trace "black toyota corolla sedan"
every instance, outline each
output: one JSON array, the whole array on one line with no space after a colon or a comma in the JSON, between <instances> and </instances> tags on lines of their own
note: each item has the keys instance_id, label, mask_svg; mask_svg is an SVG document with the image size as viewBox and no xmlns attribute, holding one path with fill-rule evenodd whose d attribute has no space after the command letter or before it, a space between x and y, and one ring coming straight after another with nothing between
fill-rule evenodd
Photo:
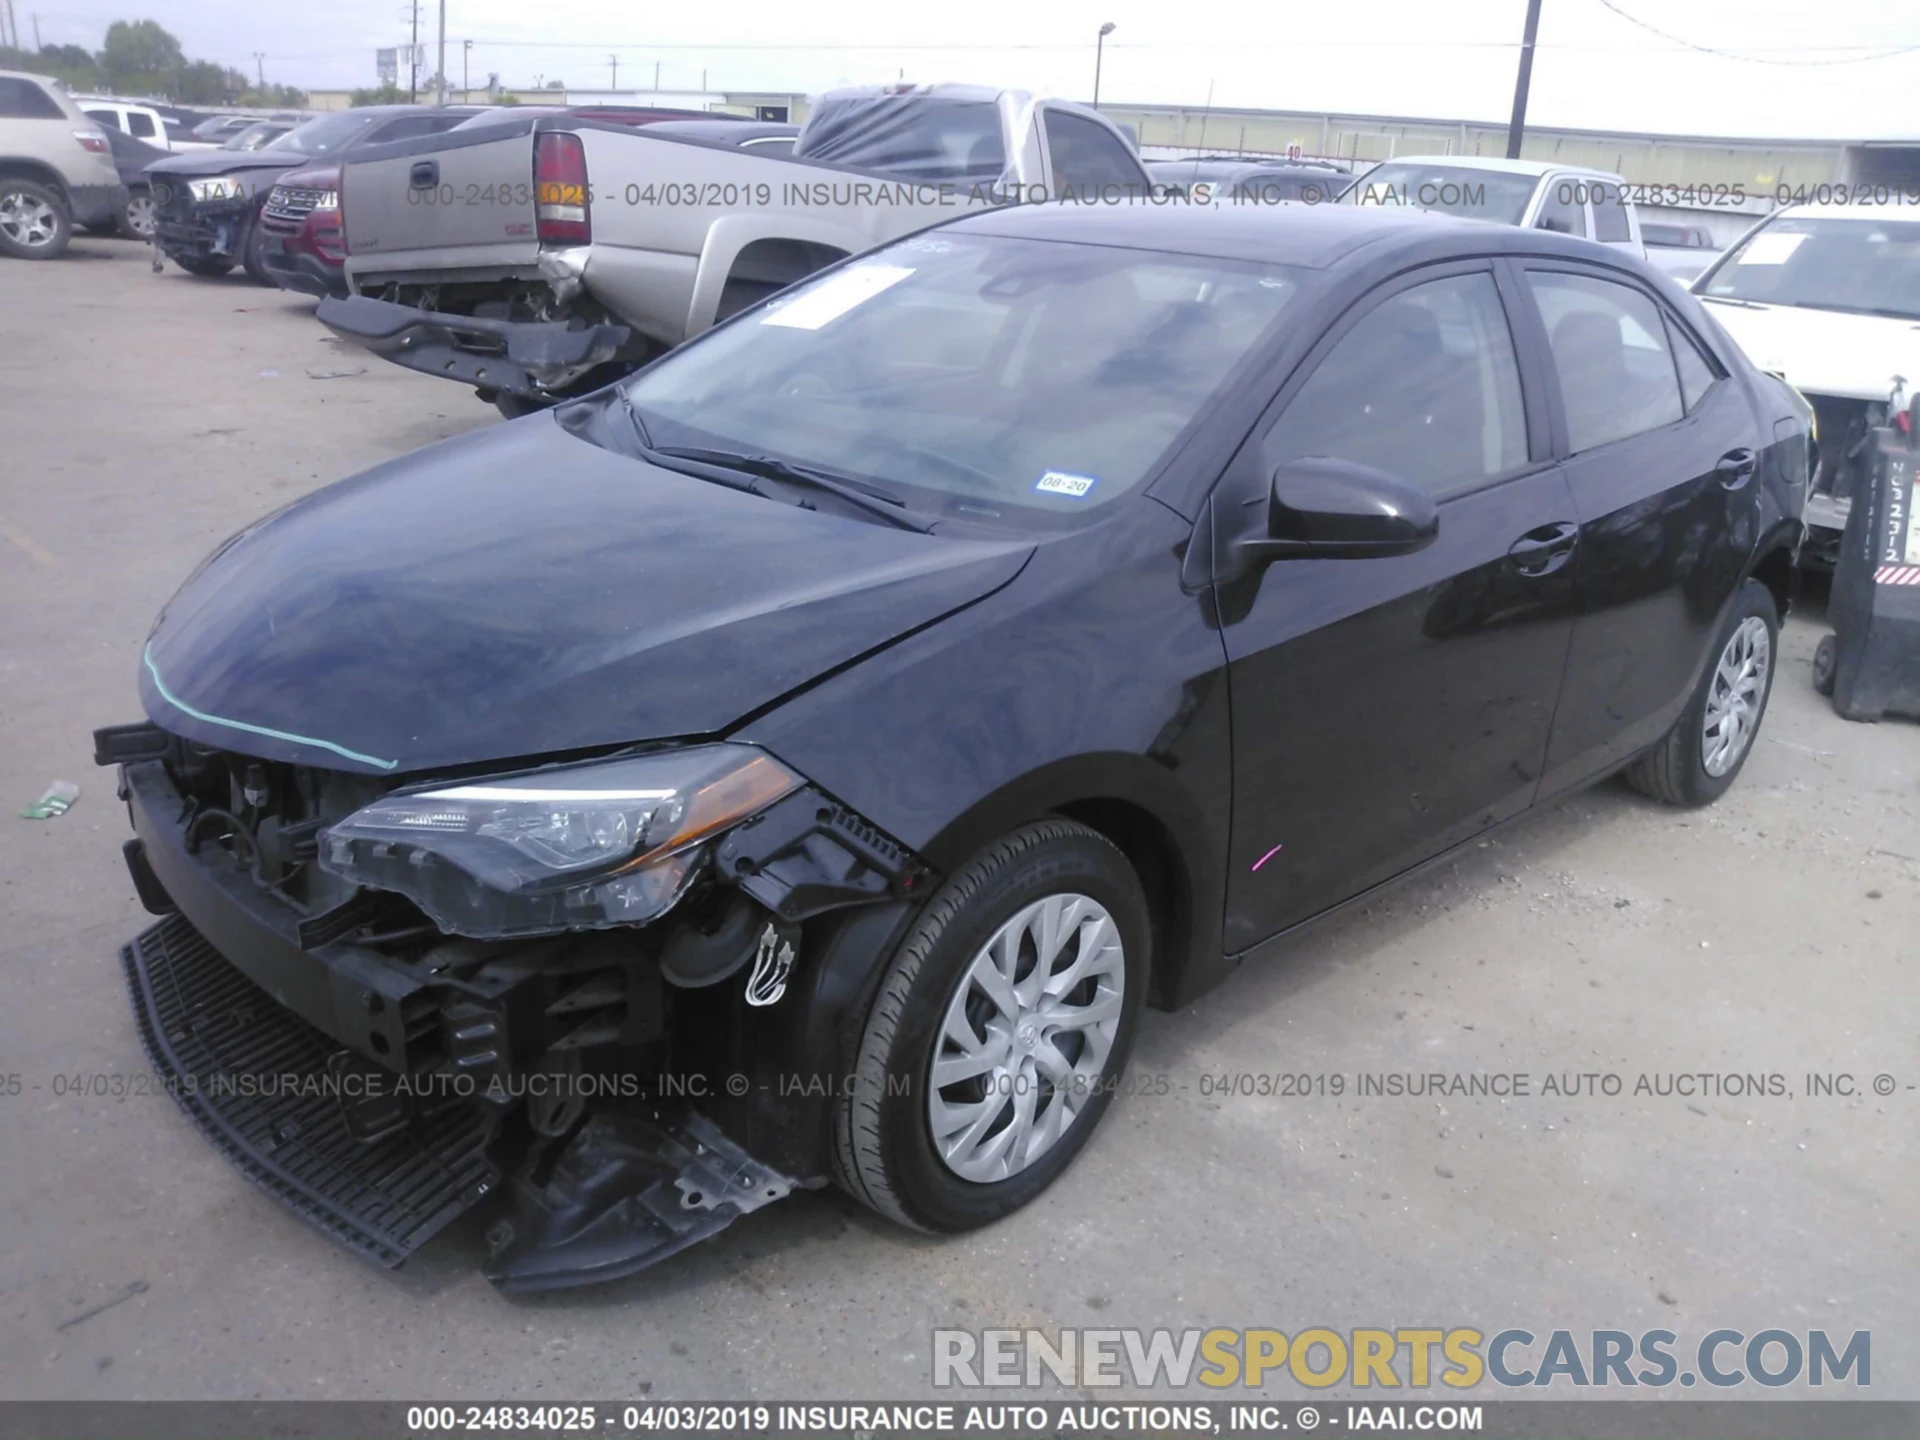
<instances>
[{"instance_id":1,"label":"black toyota corolla sedan","mask_svg":"<svg viewBox=\"0 0 1920 1440\"><path fill-rule=\"evenodd\" d=\"M938 1233L983 1225L1034 1199L1085 1146L1121 1079L1143 1006L1181 1007L1270 940L1614 771L1674 805L1710 803L1735 781L1766 708L1800 527L1810 419L1789 389L1753 368L1700 306L1632 258L1554 234L1342 207L1140 207L1025 207L966 217L825 271L594 396L400 459L306 497L223 544L168 603L138 661L146 722L97 733L132 811L132 882L158 921L123 952L145 1041L193 1120L257 1183L368 1257L395 1264L470 1206L497 1205L486 1271L510 1290L569 1284L632 1272L798 1187L835 1182L894 1221Z\"/></svg>"}]
</instances>

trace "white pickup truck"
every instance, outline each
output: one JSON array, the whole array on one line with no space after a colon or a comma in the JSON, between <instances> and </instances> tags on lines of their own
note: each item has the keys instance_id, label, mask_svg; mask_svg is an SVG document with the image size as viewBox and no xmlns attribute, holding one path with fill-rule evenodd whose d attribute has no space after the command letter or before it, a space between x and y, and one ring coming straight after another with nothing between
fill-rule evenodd
<instances>
[{"instance_id":1,"label":"white pickup truck","mask_svg":"<svg viewBox=\"0 0 1920 1440\"><path fill-rule=\"evenodd\" d=\"M965 85L843 89L819 97L791 154L769 153L713 135L675 134L673 126L622 127L573 116L518 117L507 111L345 166L341 191L350 295L321 302L316 314L338 334L409 368L468 384L512 415L606 383L717 322L827 265L969 209L1043 198L1117 199L1145 195L1153 188L1127 135L1097 111L1069 102Z\"/></svg>"}]
</instances>

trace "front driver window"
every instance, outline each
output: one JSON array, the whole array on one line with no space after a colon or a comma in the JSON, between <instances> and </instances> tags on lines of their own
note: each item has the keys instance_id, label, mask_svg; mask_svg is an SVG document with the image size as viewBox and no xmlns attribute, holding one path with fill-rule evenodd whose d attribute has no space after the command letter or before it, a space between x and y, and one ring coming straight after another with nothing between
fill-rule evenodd
<instances>
[{"instance_id":1,"label":"front driver window","mask_svg":"<svg viewBox=\"0 0 1920 1440\"><path fill-rule=\"evenodd\" d=\"M1681 419L1684 407L1676 370L1660 311L1650 297L1626 285L1585 275L1529 270L1526 274L1543 319L1560 384L1571 449L1576 453L1651 430Z\"/></svg>"},{"instance_id":2,"label":"front driver window","mask_svg":"<svg viewBox=\"0 0 1920 1440\"><path fill-rule=\"evenodd\" d=\"M1363 316L1327 353L1266 436L1266 458L1274 464L1311 456L1342 459L1384 470L1437 494L1502 473L1526 462L1527 448L1518 368L1504 310L1492 276L1478 272L1429 282L1392 295Z\"/></svg>"}]
</instances>

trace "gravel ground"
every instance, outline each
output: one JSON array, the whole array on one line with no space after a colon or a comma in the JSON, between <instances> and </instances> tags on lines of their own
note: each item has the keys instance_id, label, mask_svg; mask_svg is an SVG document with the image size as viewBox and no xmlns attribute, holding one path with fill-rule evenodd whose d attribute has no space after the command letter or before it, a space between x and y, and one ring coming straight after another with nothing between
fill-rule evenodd
<instances>
[{"instance_id":1,"label":"gravel ground","mask_svg":"<svg viewBox=\"0 0 1920 1440\"><path fill-rule=\"evenodd\" d=\"M1847 725L1809 689L1818 607L1790 621L1771 713L1738 787L1709 812L1666 811L1611 783L1503 832L1435 871L1248 964L1222 989L1182 1014L1147 1017L1128 1094L1075 1168L1041 1201L997 1228L946 1242L896 1232L835 1193L798 1195L638 1278L587 1291L508 1301L478 1276L481 1222L471 1215L396 1273L371 1269L277 1207L230 1169L165 1098L56 1095L56 1077L145 1072L115 952L143 923L120 857L126 819L89 755L92 727L137 718L136 659L151 618L180 580L225 534L301 492L494 418L468 391L405 373L334 344L298 297L149 269L138 246L83 238L56 264L0 263L0 727L1 1072L23 1082L0 1108L0 1395L17 1398L694 1398L904 1396L931 1391L934 1327L1435 1327L1676 1330L1686 1346L1712 1328L1873 1331L1875 1397L1920 1398L1915 1181L1920 1178L1916 947L1920 926L1920 736L1912 724ZM1522 1099L1360 1096L1359 1076L1435 1072L1528 1074ZM1639 1076L1778 1074L1781 1095L1634 1095ZM55 777L85 788L70 814L38 824L13 817ZM1216 1077L1302 1076L1306 1095L1219 1093ZM1620 1076L1623 1094L1541 1094L1549 1074L1583 1091L1587 1074ZM1808 1074L1851 1074L1853 1097L1809 1096Z\"/></svg>"}]
</instances>

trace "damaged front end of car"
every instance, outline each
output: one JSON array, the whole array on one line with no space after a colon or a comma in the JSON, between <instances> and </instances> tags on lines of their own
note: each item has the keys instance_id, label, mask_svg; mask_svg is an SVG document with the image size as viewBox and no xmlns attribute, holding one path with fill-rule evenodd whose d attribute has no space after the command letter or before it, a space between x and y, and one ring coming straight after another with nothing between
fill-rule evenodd
<instances>
[{"instance_id":1,"label":"damaged front end of car","mask_svg":"<svg viewBox=\"0 0 1920 1440\"><path fill-rule=\"evenodd\" d=\"M396 779L272 760L200 744L146 722L95 732L96 761L117 767L135 832L125 856L142 903L161 919L121 952L140 1028L157 1070L188 1116L248 1177L336 1239L379 1264L396 1266L457 1217L507 1192L488 1234L487 1276L509 1292L623 1277L828 1174L831 1109L868 991L933 876L914 855L762 750L731 742L649 747L513 771Z\"/></svg>"}]
</instances>

